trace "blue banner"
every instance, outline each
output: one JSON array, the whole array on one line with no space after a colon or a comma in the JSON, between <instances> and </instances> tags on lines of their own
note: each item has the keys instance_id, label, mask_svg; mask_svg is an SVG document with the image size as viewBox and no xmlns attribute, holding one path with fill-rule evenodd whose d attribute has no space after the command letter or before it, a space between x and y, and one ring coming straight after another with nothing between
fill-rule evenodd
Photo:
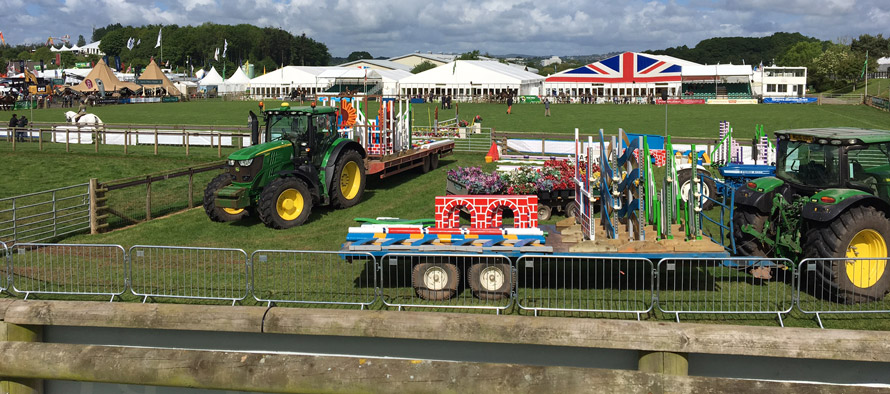
<instances>
[{"instance_id":1,"label":"blue banner","mask_svg":"<svg viewBox=\"0 0 890 394\"><path fill-rule=\"evenodd\" d=\"M813 97L763 97L763 103L768 104L777 103L782 104L780 103L802 104L809 103L813 103L817 102L817 98Z\"/></svg>"}]
</instances>

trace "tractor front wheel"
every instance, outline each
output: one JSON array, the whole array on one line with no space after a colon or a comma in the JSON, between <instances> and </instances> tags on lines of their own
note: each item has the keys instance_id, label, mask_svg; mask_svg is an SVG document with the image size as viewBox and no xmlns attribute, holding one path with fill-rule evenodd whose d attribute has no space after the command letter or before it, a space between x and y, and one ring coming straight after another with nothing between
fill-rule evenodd
<instances>
[{"instance_id":1,"label":"tractor front wheel","mask_svg":"<svg viewBox=\"0 0 890 394\"><path fill-rule=\"evenodd\" d=\"M231 176L225 173L217 176L209 183L205 189L203 199L203 205L205 212L210 219L215 222L227 222L239 220L247 215L246 209L235 209L218 207L215 203L216 199L216 194L219 190L232 183Z\"/></svg>"},{"instance_id":2,"label":"tractor front wheel","mask_svg":"<svg viewBox=\"0 0 890 394\"><path fill-rule=\"evenodd\" d=\"M360 154L354 150L350 150L343 153L338 159L334 174L331 190L333 205L337 208L346 208L351 207L357 204L361 201L365 187L366 179L365 168Z\"/></svg>"},{"instance_id":3,"label":"tractor front wheel","mask_svg":"<svg viewBox=\"0 0 890 394\"><path fill-rule=\"evenodd\" d=\"M890 220L883 212L868 206L857 206L849 209L830 222L812 224L806 235L805 255L810 258L838 258L816 263L816 273L823 283L823 295L828 295L833 300L849 304L873 301L882 299L890 288L890 272L887 272L888 244L890 244Z\"/></svg>"},{"instance_id":4,"label":"tractor front wheel","mask_svg":"<svg viewBox=\"0 0 890 394\"><path fill-rule=\"evenodd\" d=\"M312 206L312 195L304 182L294 177L276 178L266 186L260 196L258 208L260 219L266 226L277 229L285 229L301 225L308 219Z\"/></svg>"},{"instance_id":5,"label":"tractor front wheel","mask_svg":"<svg viewBox=\"0 0 890 394\"><path fill-rule=\"evenodd\" d=\"M698 174L698 178L702 186L702 199L705 195L710 198L702 201L702 210L710 210L714 205L714 201L717 197L717 190L714 181L710 178L702 178L702 175L711 176L709 172L702 170L697 170ZM689 192L693 185L692 182L692 169L690 168L679 170L677 176L678 188L681 200L683 204L688 204Z\"/></svg>"}]
</instances>

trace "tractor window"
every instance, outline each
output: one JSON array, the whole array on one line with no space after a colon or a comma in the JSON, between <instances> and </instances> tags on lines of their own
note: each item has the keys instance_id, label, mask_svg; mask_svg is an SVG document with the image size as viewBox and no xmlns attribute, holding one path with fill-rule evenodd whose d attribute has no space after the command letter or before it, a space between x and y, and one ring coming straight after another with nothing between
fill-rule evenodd
<instances>
[{"instance_id":1,"label":"tractor window","mask_svg":"<svg viewBox=\"0 0 890 394\"><path fill-rule=\"evenodd\" d=\"M786 181L802 185L817 187L834 187L840 185L838 156L840 148L838 146L817 144L798 141L780 140L778 146L778 155L776 172L778 177Z\"/></svg>"},{"instance_id":2,"label":"tractor window","mask_svg":"<svg viewBox=\"0 0 890 394\"><path fill-rule=\"evenodd\" d=\"M281 115L274 115L269 119L268 128L270 136L269 140L279 139L285 136L290 139L300 140L305 138L305 133L308 128L306 117Z\"/></svg>"},{"instance_id":3,"label":"tractor window","mask_svg":"<svg viewBox=\"0 0 890 394\"><path fill-rule=\"evenodd\" d=\"M857 186L861 189L863 188L878 192L878 183L886 185L888 177L890 179L890 147L886 144L873 144L865 146L850 147L847 154L849 169L849 182Z\"/></svg>"}]
</instances>

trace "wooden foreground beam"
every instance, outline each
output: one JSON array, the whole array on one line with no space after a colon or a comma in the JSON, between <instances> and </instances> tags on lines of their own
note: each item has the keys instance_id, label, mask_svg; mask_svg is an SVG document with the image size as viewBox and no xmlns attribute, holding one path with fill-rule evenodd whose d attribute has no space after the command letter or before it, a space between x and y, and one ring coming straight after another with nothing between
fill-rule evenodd
<instances>
[{"instance_id":1,"label":"wooden foreground beam","mask_svg":"<svg viewBox=\"0 0 890 394\"><path fill-rule=\"evenodd\" d=\"M60 301L18 301L11 302L4 316L7 322L24 325L46 325L242 332L432 340L581 347L683 353L694 353L879 362L890 362L890 345L886 332L719 325L664 322L642 322L632 321L422 312L374 311L249 307Z\"/></svg>"},{"instance_id":2,"label":"wooden foreground beam","mask_svg":"<svg viewBox=\"0 0 890 394\"><path fill-rule=\"evenodd\" d=\"M522 392L599 392L631 393L710 392L717 388L724 392L785 392L840 393L850 390L849 386L818 385L733 379L674 376L632 371L480 363L382 359L365 359L346 357L150 348L15 342L0 342L0 354L12 354L16 357L0 357L0 375L15 377L112 383L289 393L328 392L424 393L461 392L513 393ZM858 393L880 392L877 388L856 387Z\"/></svg>"}]
</instances>

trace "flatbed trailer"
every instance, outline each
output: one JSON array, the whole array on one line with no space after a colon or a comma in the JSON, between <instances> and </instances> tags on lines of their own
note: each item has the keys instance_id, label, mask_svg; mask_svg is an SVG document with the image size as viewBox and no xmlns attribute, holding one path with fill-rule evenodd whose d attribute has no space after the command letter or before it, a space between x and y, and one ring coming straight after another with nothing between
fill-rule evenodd
<instances>
[{"instance_id":1,"label":"flatbed trailer","mask_svg":"<svg viewBox=\"0 0 890 394\"><path fill-rule=\"evenodd\" d=\"M421 168L429 171L438 167L438 162L439 158L453 154L455 143L450 140L442 140L423 145L419 147L395 154L383 156L375 155L369 155L365 161L366 173L369 175L379 175L380 178L385 178L415 168Z\"/></svg>"}]
</instances>

